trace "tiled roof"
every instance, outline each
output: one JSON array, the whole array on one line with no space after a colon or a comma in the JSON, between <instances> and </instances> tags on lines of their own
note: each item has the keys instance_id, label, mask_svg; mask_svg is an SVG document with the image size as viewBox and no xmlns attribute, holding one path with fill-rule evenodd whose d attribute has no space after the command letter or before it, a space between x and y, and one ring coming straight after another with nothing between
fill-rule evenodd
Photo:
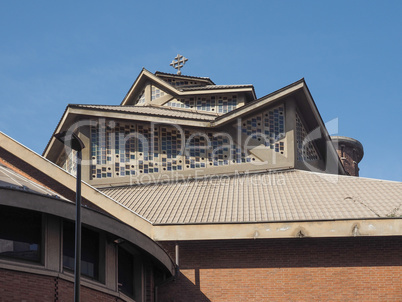
<instances>
[{"instance_id":1,"label":"tiled roof","mask_svg":"<svg viewBox=\"0 0 402 302\"><path fill-rule=\"evenodd\" d=\"M38 194L66 200L65 198L60 196L55 192L46 187L35 182L29 179L21 174L10 168L0 163L0 188L4 188Z\"/></svg>"},{"instance_id":2,"label":"tiled roof","mask_svg":"<svg viewBox=\"0 0 402 302\"><path fill-rule=\"evenodd\" d=\"M68 107L74 108L78 108L99 110L129 113L145 115L149 115L169 117L187 119L206 121L213 121L218 115L211 113L206 113L196 112L188 110L178 109L174 109L170 107L165 107L137 106L130 106L96 105L86 105L72 104Z\"/></svg>"},{"instance_id":3,"label":"tiled roof","mask_svg":"<svg viewBox=\"0 0 402 302\"><path fill-rule=\"evenodd\" d=\"M209 85L205 86L187 87L179 87L178 89L182 90L183 91L188 91L207 90L228 89L247 88L253 88L253 85L246 84L248 85Z\"/></svg>"},{"instance_id":4,"label":"tiled roof","mask_svg":"<svg viewBox=\"0 0 402 302\"><path fill-rule=\"evenodd\" d=\"M402 183L396 182L345 176L337 176L297 170L290 170L282 172L272 173L268 172L221 178L217 177L182 182L141 185L100 189L107 195L155 224L229 223L301 221L374 218L397 216L402 215Z\"/></svg>"}]
</instances>

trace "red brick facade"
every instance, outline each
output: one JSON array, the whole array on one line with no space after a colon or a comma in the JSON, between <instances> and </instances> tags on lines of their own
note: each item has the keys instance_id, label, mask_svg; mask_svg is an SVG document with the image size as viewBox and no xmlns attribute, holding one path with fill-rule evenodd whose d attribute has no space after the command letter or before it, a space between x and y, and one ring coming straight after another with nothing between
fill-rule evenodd
<instances>
[{"instance_id":1,"label":"red brick facade","mask_svg":"<svg viewBox=\"0 0 402 302\"><path fill-rule=\"evenodd\" d=\"M346 173L352 176L359 176L359 170L358 163L363 159L364 152L362 144L358 141L352 138L340 136L331 136L332 142L333 142L343 166Z\"/></svg>"},{"instance_id":2,"label":"red brick facade","mask_svg":"<svg viewBox=\"0 0 402 302\"><path fill-rule=\"evenodd\" d=\"M287 239L265 240L243 240L179 242L181 275L178 280L166 284L158 289L159 301L192 301L329 301L402 301L402 237L361 237L357 238ZM174 257L174 242L163 242L162 244Z\"/></svg>"},{"instance_id":3,"label":"red brick facade","mask_svg":"<svg viewBox=\"0 0 402 302\"><path fill-rule=\"evenodd\" d=\"M358 163L354 157L354 153L353 149L348 146L344 146L342 149L338 149L337 152L340 159L345 170L349 175L354 176L359 176L359 170Z\"/></svg>"},{"instance_id":4,"label":"red brick facade","mask_svg":"<svg viewBox=\"0 0 402 302\"><path fill-rule=\"evenodd\" d=\"M52 301L69 302L74 300L73 287L73 283L56 277L46 276L22 272L18 272L10 270L0 269L0 301L5 302L23 301L26 302L43 302ZM81 301L86 302L119 302L123 300L105 293L82 286L81 289Z\"/></svg>"}]
</instances>

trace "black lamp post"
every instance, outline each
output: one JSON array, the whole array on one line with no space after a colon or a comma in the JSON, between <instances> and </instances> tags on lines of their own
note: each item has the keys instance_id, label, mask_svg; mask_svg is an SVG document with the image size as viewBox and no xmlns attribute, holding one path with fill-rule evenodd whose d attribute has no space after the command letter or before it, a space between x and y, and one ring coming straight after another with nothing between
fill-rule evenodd
<instances>
[{"instance_id":1,"label":"black lamp post","mask_svg":"<svg viewBox=\"0 0 402 302\"><path fill-rule=\"evenodd\" d=\"M76 134L71 132L62 132L54 135L54 137L64 144L65 146L69 147L77 152L77 164L76 187L76 210L75 233L75 254L74 277L74 302L80 302L80 286L81 264L81 171L82 149L86 147Z\"/></svg>"}]
</instances>

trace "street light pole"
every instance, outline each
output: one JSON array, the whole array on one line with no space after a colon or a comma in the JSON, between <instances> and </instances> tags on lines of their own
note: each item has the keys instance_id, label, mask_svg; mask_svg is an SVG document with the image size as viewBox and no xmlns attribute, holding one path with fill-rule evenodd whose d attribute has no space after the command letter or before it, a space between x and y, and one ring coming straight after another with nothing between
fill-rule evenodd
<instances>
[{"instance_id":1,"label":"street light pole","mask_svg":"<svg viewBox=\"0 0 402 302\"><path fill-rule=\"evenodd\" d=\"M76 212L75 235L75 266L74 273L75 271L74 292L74 302L80 302L80 286L81 264L81 166L82 154L81 150L77 150L77 165L76 188Z\"/></svg>"},{"instance_id":2,"label":"street light pole","mask_svg":"<svg viewBox=\"0 0 402 302\"><path fill-rule=\"evenodd\" d=\"M80 286L81 264L81 172L82 150L85 146L83 143L75 133L62 132L54 135L56 139L63 143L65 146L69 147L77 152L77 158L76 156L77 164L76 187L76 209L75 232L75 253L74 276L74 302L80 302Z\"/></svg>"}]
</instances>

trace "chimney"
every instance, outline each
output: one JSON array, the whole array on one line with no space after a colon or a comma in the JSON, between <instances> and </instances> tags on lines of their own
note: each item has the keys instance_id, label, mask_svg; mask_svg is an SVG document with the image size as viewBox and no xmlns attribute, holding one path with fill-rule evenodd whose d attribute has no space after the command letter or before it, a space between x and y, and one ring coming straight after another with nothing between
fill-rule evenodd
<instances>
[{"instance_id":1,"label":"chimney","mask_svg":"<svg viewBox=\"0 0 402 302\"><path fill-rule=\"evenodd\" d=\"M334 146L343 165L344 169L349 175L354 176L359 176L359 169L358 164L361 160L363 158L364 152L362 144L359 141L352 138L341 136L331 136L332 141Z\"/></svg>"}]
</instances>

